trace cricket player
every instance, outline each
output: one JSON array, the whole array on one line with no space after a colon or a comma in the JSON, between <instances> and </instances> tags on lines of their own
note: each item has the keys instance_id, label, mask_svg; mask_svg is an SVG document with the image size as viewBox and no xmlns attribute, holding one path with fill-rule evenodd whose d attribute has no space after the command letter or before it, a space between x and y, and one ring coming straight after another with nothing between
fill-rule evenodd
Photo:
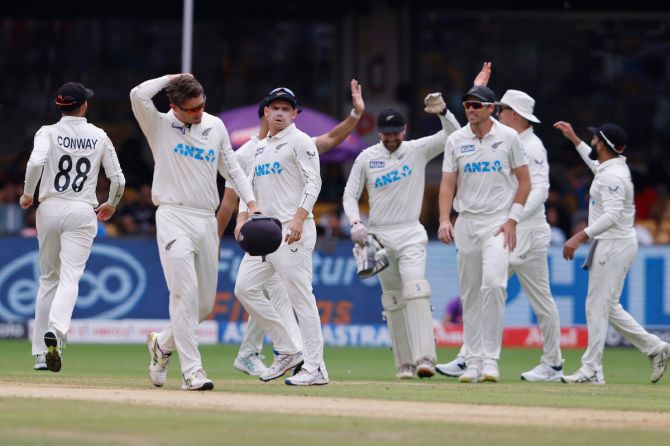
<instances>
[{"instance_id":1,"label":"cricket player","mask_svg":"<svg viewBox=\"0 0 670 446\"><path fill-rule=\"evenodd\" d=\"M459 379L462 382L499 381L498 363L501 346L510 252L516 247L516 225L521 219L530 188L530 177L522 144L517 132L492 118L496 100L494 92L485 86L474 86L462 98L469 125L450 135L446 142L439 198L440 224L437 237L445 243L456 242L460 292L463 308L463 323L466 369ZM453 227L449 217L452 206L460 214Z\"/></svg>"},{"instance_id":2,"label":"cricket player","mask_svg":"<svg viewBox=\"0 0 670 446\"><path fill-rule=\"evenodd\" d=\"M419 219L425 185L425 168L427 163L442 152L447 136L461 127L438 92L426 96L426 112L437 114L444 128L434 135L414 140L404 141L407 128L404 117L398 111L391 109L384 110L378 115L377 124L380 142L364 150L356 159L347 182L343 198L344 210L350 222L352 240L362 246L366 241L368 230L362 222L358 203L363 190L367 190L370 205L369 232L374 234L386 249L390 266L378 273L382 289L382 305L392 345L398 379L407 379L415 377L428 378L434 375L436 355L430 299L431 295L430 285L425 279L427 234Z\"/></svg>"},{"instance_id":3,"label":"cricket player","mask_svg":"<svg viewBox=\"0 0 670 446\"><path fill-rule=\"evenodd\" d=\"M544 349L540 364L532 369L521 374L522 379L528 381L544 381L555 382L560 381L562 374L562 357L560 349L560 325L558 311L550 292L547 258L551 235L550 228L545 216L544 203L548 199L549 183L549 169L546 150L542 142L534 133L532 123L540 123L539 119L533 114L535 101L530 95L518 90L507 90L498 104L498 120L518 132L527 155L531 182L531 189L517 228L517 246L510 256L509 274L516 274L537 317L544 341ZM464 355L466 350L464 346L457 358L449 363L436 365L436 370L444 375L457 377L463 374L466 367Z\"/></svg>"},{"instance_id":4,"label":"cricket player","mask_svg":"<svg viewBox=\"0 0 670 446\"><path fill-rule=\"evenodd\" d=\"M589 279L586 301L586 312L588 332L588 347L581 359L581 366L575 373L562 376L562 382L569 383L605 384L602 360L609 324L639 350L649 357L652 366L651 383L657 383L665 372L670 355L670 345L644 329L621 305L620 298L626 276L636 255L638 245L634 225L635 216L634 189L630 172L623 154L627 144L627 134L619 125L611 124L588 128L592 134L591 147L579 139L569 123L560 121L553 125L570 141L574 144L579 154L595 175L589 192L590 196L588 226L571 237L564 245L563 258L573 260L576 249L585 241L592 239L590 250L583 268L588 269Z\"/></svg>"},{"instance_id":5,"label":"cricket player","mask_svg":"<svg viewBox=\"0 0 670 446\"><path fill-rule=\"evenodd\" d=\"M20 199L20 205L24 210L33 204L36 186L40 178L39 204L36 215L39 247L40 278L35 307L35 325L31 353L37 357L34 369L58 372L62 365L62 349L65 344L78 294L78 285L91 251L93 240L97 232L97 220L106 221L113 215L123 193L125 180L112 142L103 130L87 122L88 101L94 93L79 82L67 82L58 89L55 102L62 116L58 123L41 127L34 137L34 147L27 165L24 192ZM96 187L101 164L110 183L108 201L99 205L96 196Z\"/></svg>"},{"instance_id":6,"label":"cricket player","mask_svg":"<svg viewBox=\"0 0 670 446\"><path fill-rule=\"evenodd\" d=\"M149 376L154 385L160 387L165 383L170 355L175 349L179 354L184 390L211 390L213 386L203 369L197 338L198 323L205 319L211 311L216 291L218 272L218 241L215 214L219 199L216 181L217 171L228 176L240 192L242 198L252 212L258 211L249 182L234 156L227 131L220 119L205 112L205 95L201 85L191 74L173 74L149 80L132 89L130 95L133 112L149 143L155 162L151 199L158 208L156 214L157 240L161 263L169 291L170 324L162 332L149 334L147 342L151 357ZM170 103L170 112L160 113L151 99L164 88Z\"/></svg>"},{"instance_id":7,"label":"cricket player","mask_svg":"<svg viewBox=\"0 0 670 446\"><path fill-rule=\"evenodd\" d=\"M297 114L297 99L289 88L281 87L271 91L268 95L264 113L269 125L268 136L258 144L253 158L252 185L260 205L268 216L279 219L283 227L284 241L277 251L262 258L245 254L239 269L234 293L246 309L273 341L277 353L271 366L259 376L262 381L273 380L302 364L302 369L284 382L289 385L307 386L328 384L329 378L323 359L323 339L316 300L312 292L312 256L316 240L316 228L311 212L321 188L321 182L318 150L310 137L296 128L293 122ZM273 306L263 294L263 284L272 277L277 272L286 288L298 321L303 344L302 352ZM241 204L236 231L236 237L249 217L249 210Z\"/></svg>"},{"instance_id":8,"label":"cricket player","mask_svg":"<svg viewBox=\"0 0 670 446\"><path fill-rule=\"evenodd\" d=\"M253 318L249 318L246 327L245 333L236 358L233 363L234 367L243 372L253 376L260 376L267 368L263 362L262 350L265 333ZM326 153L347 138L356 127L365 108L362 96L362 88L356 79L351 79L352 110L346 118L327 133L312 138L320 154ZM263 293L273 305L285 324L296 344L302 347L302 341L291 303L284 284L276 273L263 287ZM255 135L234 153L246 175L250 175L255 150L259 142L267 136L269 128L268 122L264 115L264 109L266 105L266 97L259 104L258 114L260 123L258 135ZM237 205L237 194L231 182L227 182L217 215L219 238L221 238Z\"/></svg>"}]
</instances>

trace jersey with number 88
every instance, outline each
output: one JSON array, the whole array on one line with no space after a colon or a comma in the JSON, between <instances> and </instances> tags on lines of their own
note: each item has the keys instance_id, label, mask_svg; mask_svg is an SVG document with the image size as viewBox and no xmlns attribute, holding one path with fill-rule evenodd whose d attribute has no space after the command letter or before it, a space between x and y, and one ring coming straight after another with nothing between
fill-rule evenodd
<instances>
[{"instance_id":1,"label":"jersey with number 88","mask_svg":"<svg viewBox=\"0 0 670 446\"><path fill-rule=\"evenodd\" d=\"M103 130L87 122L85 118L73 117L63 117L57 124L42 127L35 136L34 147L28 165L44 165L40 187L39 200L43 201L51 197L56 197L87 202L97 208L96 187L101 164L108 178L122 173L112 142ZM114 191L110 191L110 202L117 202Z\"/></svg>"}]
</instances>

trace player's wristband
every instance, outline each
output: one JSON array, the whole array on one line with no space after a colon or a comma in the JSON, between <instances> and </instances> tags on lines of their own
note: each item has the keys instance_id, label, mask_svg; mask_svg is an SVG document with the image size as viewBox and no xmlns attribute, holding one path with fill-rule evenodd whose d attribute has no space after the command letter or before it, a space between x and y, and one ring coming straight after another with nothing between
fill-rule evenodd
<instances>
[{"instance_id":1,"label":"player's wristband","mask_svg":"<svg viewBox=\"0 0 670 446\"><path fill-rule=\"evenodd\" d=\"M519 203L516 202L512 205L508 218L513 220L518 223L520 221L522 213L523 213L524 206Z\"/></svg>"},{"instance_id":2,"label":"player's wristband","mask_svg":"<svg viewBox=\"0 0 670 446\"><path fill-rule=\"evenodd\" d=\"M361 117L362 113L363 112L358 112L353 108L352 107L350 114L351 117L355 119L359 119Z\"/></svg>"}]
</instances>

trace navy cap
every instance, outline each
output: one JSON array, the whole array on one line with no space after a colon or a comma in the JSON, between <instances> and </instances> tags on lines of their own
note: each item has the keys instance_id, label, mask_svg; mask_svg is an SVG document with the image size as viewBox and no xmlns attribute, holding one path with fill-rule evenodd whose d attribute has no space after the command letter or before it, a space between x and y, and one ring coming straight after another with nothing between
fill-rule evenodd
<instances>
[{"instance_id":1,"label":"navy cap","mask_svg":"<svg viewBox=\"0 0 670 446\"><path fill-rule=\"evenodd\" d=\"M263 98L259 105L258 110L258 117L261 118L264 116L264 109L268 104L267 100L267 96Z\"/></svg>"},{"instance_id":2,"label":"navy cap","mask_svg":"<svg viewBox=\"0 0 670 446\"><path fill-rule=\"evenodd\" d=\"M621 154L627 144L627 134L620 126L611 123L607 123L597 127L588 127L588 130L598 137L603 143L617 154Z\"/></svg>"},{"instance_id":3,"label":"navy cap","mask_svg":"<svg viewBox=\"0 0 670 446\"><path fill-rule=\"evenodd\" d=\"M87 88L82 84L78 82L67 82L60 87L57 92L57 96L55 102L59 107L68 107L79 106L94 96L93 91Z\"/></svg>"},{"instance_id":4,"label":"navy cap","mask_svg":"<svg viewBox=\"0 0 670 446\"><path fill-rule=\"evenodd\" d=\"M260 215L251 215L249 221L243 225L240 231L240 238L239 243L242 249L250 255L255 256L265 256L274 252L278 249L282 241L282 224L277 218Z\"/></svg>"},{"instance_id":5,"label":"navy cap","mask_svg":"<svg viewBox=\"0 0 670 446\"><path fill-rule=\"evenodd\" d=\"M468 97L474 97L481 100L483 102L487 102L492 103L496 102L496 97L494 92L489 88L485 86L474 86L464 95L462 97L462 101L466 102Z\"/></svg>"},{"instance_id":6,"label":"navy cap","mask_svg":"<svg viewBox=\"0 0 670 446\"><path fill-rule=\"evenodd\" d=\"M384 109L378 116L377 121L378 133L395 133L399 132L404 131L405 127L405 120L401 113L394 109Z\"/></svg>"},{"instance_id":7,"label":"navy cap","mask_svg":"<svg viewBox=\"0 0 670 446\"><path fill-rule=\"evenodd\" d=\"M266 97L266 106L272 102L276 100L285 100L292 104L293 108L297 108L298 102L296 97L292 90L285 87L279 87L271 91Z\"/></svg>"}]
</instances>

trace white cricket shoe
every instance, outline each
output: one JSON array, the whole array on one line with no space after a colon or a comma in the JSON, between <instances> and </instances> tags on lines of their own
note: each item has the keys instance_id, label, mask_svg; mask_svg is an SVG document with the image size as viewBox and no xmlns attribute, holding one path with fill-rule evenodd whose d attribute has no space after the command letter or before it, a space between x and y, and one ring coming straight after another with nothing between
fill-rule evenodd
<instances>
[{"instance_id":1,"label":"white cricket shoe","mask_svg":"<svg viewBox=\"0 0 670 446\"><path fill-rule=\"evenodd\" d=\"M323 364L320 368L312 372L309 372L303 368L295 375L286 379L285 384L293 386L301 386L324 385L329 384L329 377L324 365Z\"/></svg>"},{"instance_id":2,"label":"white cricket shoe","mask_svg":"<svg viewBox=\"0 0 670 446\"><path fill-rule=\"evenodd\" d=\"M165 384L167 375L167 369L171 355L171 353L164 353L160 348L158 344L158 333L152 331L147 337L147 347L150 354L150 362L148 370L150 379L154 386L161 387Z\"/></svg>"},{"instance_id":3,"label":"white cricket shoe","mask_svg":"<svg viewBox=\"0 0 670 446\"><path fill-rule=\"evenodd\" d=\"M570 375L563 375L560 380L564 383L577 384L595 384L599 385L606 384L603 374L602 370L591 373L587 373L580 368L574 373Z\"/></svg>"},{"instance_id":4,"label":"white cricket shoe","mask_svg":"<svg viewBox=\"0 0 670 446\"><path fill-rule=\"evenodd\" d=\"M397 373L396 374L396 378L399 379L413 379L415 376L415 371L414 367L410 364L405 364L401 366L400 366Z\"/></svg>"},{"instance_id":5,"label":"white cricket shoe","mask_svg":"<svg viewBox=\"0 0 670 446\"><path fill-rule=\"evenodd\" d=\"M302 352L299 352L294 354L285 354L277 353L274 358L273 362L259 377L260 380L266 382L280 377L290 370L301 366L304 362Z\"/></svg>"},{"instance_id":6,"label":"white cricket shoe","mask_svg":"<svg viewBox=\"0 0 670 446\"><path fill-rule=\"evenodd\" d=\"M562 370L562 366L554 367L542 363L532 369L521 374L521 379L526 381L533 382L560 382L563 375Z\"/></svg>"},{"instance_id":7,"label":"white cricket shoe","mask_svg":"<svg viewBox=\"0 0 670 446\"><path fill-rule=\"evenodd\" d=\"M48 370L46 363L46 353L42 353L35 355L35 359L34 370L38 370L40 371L44 370Z\"/></svg>"},{"instance_id":8,"label":"white cricket shoe","mask_svg":"<svg viewBox=\"0 0 670 446\"><path fill-rule=\"evenodd\" d=\"M481 380L488 382L498 382L500 377L499 371L498 364L497 360L488 359L490 360L485 360L483 364Z\"/></svg>"},{"instance_id":9,"label":"white cricket shoe","mask_svg":"<svg viewBox=\"0 0 670 446\"><path fill-rule=\"evenodd\" d=\"M59 336L53 331L47 331L44 335L44 341L48 350L45 356L45 362L47 370L54 372L60 372L62 365L62 342Z\"/></svg>"},{"instance_id":10,"label":"white cricket shoe","mask_svg":"<svg viewBox=\"0 0 670 446\"><path fill-rule=\"evenodd\" d=\"M416 370L416 375L420 378L430 378L435 375L435 361L433 358L426 356L421 359L418 363Z\"/></svg>"},{"instance_id":11,"label":"white cricket shoe","mask_svg":"<svg viewBox=\"0 0 670 446\"><path fill-rule=\"evenodd\" d=\"M203 391L212 390L214 387L213 382L209 380L206 374L203 369L197 369L191 373L187 376L183 376L182 390L190 390Z\"/></svg>"},{"instance_id":12,"label":"white cricket shoe","mask_svg":"<svg viewBox=\"0 0 670 446\"><path fill-rule=\"evenodd\" d=\"M465 371L467 367L464 357L458 357L448 363L442 364L437 364L434 369L439 373L445 376L450 377L460 377Z\"/></svg>"},{"instance_id":13,"label":"white cricket shoe","mask_svg":"<svg viewBox=\"0 0 670 446\"><path fill-rule=\"evenodd\" d=\"M651 382L654 383L658 382L664 374L667 368L668 362L670 359L670 344L665 342L662 350L656 354L649 357L652 367Z\"/></svg>"},{"instance_id":14,"label":"white cricket shoe","mask_svg":"<svg viewBox=\"0 0 670 446\"><path fill-rule=\"evenodd\" d=\"M249 375L258 377L267 370L267 366L263 362L264 356L259 353L253 353L245 357L243 357L238 355L233 363L234 367L240 371Z\"/></svg>"},{"instance_id":15,"label":"white cricket shoe","mask_svg":"<svg viewBox=\"0 0 670 446\"><path fill-rule=\"evenodd\" d=\"M470 364L463 373L459 376L459 382L464 383L475 383L483 381L482 373L482 369L480 364Z\"/></svg>"}]
</instances>

